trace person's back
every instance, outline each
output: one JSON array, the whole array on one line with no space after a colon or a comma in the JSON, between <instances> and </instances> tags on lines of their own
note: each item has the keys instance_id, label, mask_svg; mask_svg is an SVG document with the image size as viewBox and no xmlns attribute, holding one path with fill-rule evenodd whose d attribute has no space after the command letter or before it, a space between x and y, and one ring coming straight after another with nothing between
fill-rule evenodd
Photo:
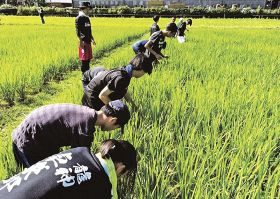
<instances>
[{"instance_id":1,"label":"person's back","mask_svg":"<svg viewBox=\"0 0 280 199\"><path fill-rule=\"evenodd\" d=\"M83 73L82 82L84 90L85 88L88 84L89 84L91 80L99 74L101 74L101 72L106 72L107 70L102 66L97 66L99 67L95 67L91 69L90 69Z\"/></svg>"},{"instance_id":2,"label":"person's back","mask_svg":"<svg viewBox=\"0 0 280 199\"><path fill-rule=\"evenodd\" d=\"M108 199L112 198L111 193L112 185L98 158L90 152L88 148L84 147L78 147L49 157L41 161L27 169L17 175L6 180L0 181L0 199L60 199L68 198L66 199L85 199L89 198Z\"/></svg>"},{"instance_id":3,"label":"person's back","mask_svg":"<svg viewBox=\"0 0 280 199\"><path fill-rule=\"evenodd\" d=\"M112 92L108 97L112 100L122 99L125 95L129 86L131 78L125 70L121 69L113 69L102 73L91 80L89 84L85 87L85 92L84 96L82 100L83 105L87 106L96 110L99 110L104 104L100 98L99 97L100 92L107 86Z\"/></svg>"},{"instance_id":4,"label":"person's back","mask_svg":"<svg viewBox=\"0 0 280 199\"><path fill-rule=\"evenodd\" d=\"M145 45L148 41L149 40L142 40L135 42L132 47L132 48L135 53L135 54L144 53L145 53L146 50Z\"/></svg>"},{"instance_id":5,"label":"person's back","mask_svg":"<svg viewBox=\"0 0 280 199\"><path fill-rule=\"evenodd\" d=\"M90 147L93 139L93 133L95 130L96 114L95 110L83 106L71 104L54 104L41 107L31 112L23 122L14 130L12 135L13 141L17 148L27 156L30 164L32 164L49 156L58 152L60 147L65 146L69 146L73 147L82 146Z\"/></svg>"},{"instance_id":6,"label":"person's back","mask_svg":"<svg viewBox=\"0 0 280 199\"><path fill-rule=\"evenodd\" d=\"M159 31L155 32L150 36L149 41L153 42L152 43L152 49L157 53L161 54L161 50L166 48L165 36L164 36L162 31ZM152 60L156 60L156 57L152 54L150 54L151 61Z\"/></svg>"},{"instance_id":7,"label":"person's back","mask_svg":"<svg viewBox=\"0 0 280 199\"><path fill-rule=\"evenodd\" d=\"M100 146L97 154L92 154L87 147L80 147L68 150L58 154L53 155L37 163L29 168L6 180L0 181L0 199L57 199L86 199L90 198L107 199L117 199L120 193L120 198L133 194L133 190L135 182L135 178L137 171L137 152L133 145L124 140L119 140L109 139L102 142ZM117 189L122 187L126 189ZM118 181L121 177L122 181ZM126 190L123 194L122 190Z\"/></svg>"},{"instance_id":8,"label":"person's back","mask_svg":"<svg viewBox=\"0 0 280 199\"><path fill-rule=\"evenodd\" d=\"M185 34L186 26L186 22L180 22L182 23L178 24L178 36L184 36Z\"/></svg>"}]
</instances>

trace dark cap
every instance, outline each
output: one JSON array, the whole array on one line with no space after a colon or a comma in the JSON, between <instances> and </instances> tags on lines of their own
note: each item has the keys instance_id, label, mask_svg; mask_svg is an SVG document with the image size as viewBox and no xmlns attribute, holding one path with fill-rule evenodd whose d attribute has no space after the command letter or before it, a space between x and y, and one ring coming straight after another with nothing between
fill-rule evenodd
<instances>
[{"instance_id":1,"label":"dark cap","mask_svg":"<svg viewBox=\"0 0 280 199\"><path fill-rule=\"evenodd\" d=\"M81 8L88 8L92 9L91 3L89 2L81 2L80 6L78 7Z\"/></svg>"},{"instance_id":2,"label":"dark cap","mask_svg":"<svg viewBox=\"0 0 280 199\"><path fill-rule=\"evenodd\" d=\"M192 26L192 19L188 19L187 21L190 26Z\"/></svg>"},{"instance_id":3,"label":"dark cap","mask_svg":"<svg viewBox=\"0 0 280 199\"><path fill-rule=\"evenodd\" d=\"M117 125L118 123L121 127L121 132L123 135L124 131L124 125L129 121L130 117L130 113L128 107L120 100L117 100L109 102L109 106L114 110L115 115L117 119Z\"/></svg>"},{"instance_id":4,"label":"dark cap","mask_svg":"<svg viewBox=\"0 0 280 199\"><path fill-rule=\"evenodd\" d=\"M166 26L166 30L169 31L173 32L177 32L178 29L175 23L170 23Z\"/></svg>"}]
</instances>

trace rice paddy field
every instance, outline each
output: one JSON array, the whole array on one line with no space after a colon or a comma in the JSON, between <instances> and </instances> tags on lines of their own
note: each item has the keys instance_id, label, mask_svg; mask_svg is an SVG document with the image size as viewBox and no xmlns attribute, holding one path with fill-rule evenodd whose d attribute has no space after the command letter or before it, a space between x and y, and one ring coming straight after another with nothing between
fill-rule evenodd
<instances>
[{"instance_id":1,"label":"rice paddy field","mask_svg":"<svg viewBox=\"0 0 280 199\"><path fill-rule=\"evenodd\" d=\"M129 90L139 109L132 111L132 117L123 136L117 131L106 133L96 130L92 150L96 149L100 142L106 138L128 139L137 148L140 157L134 197L143 199L188 198L280 198L280 54L280 24L278 20L242 19L193 19L193 25L187 33L187 43L179 44L176 39L167 39L167 47L163 52L171 57L162 61L155 67L152 74L139 79L133 79ZM14 174L17 170L11 148L11 132L32 109L45 104L66 102L80 104L82 93L81 77L77 57L77 41L75 37L74 18L56 18L46 17L46 26L40 25L39 17L0 17L0 76L1 98L0 120L2 125L0 135L0 179L4 179ZM127 64L134 55L130 45L138 39L148 39L148 28L152 22L148 19L122 18L92 18L93 34L97 43L94 54L98 59L94 59L91 64L113 68ZM161 19L159 24L162 29L170 19ZM7 104L15 104L8 108Z\"/></svg>"}]
</instances>

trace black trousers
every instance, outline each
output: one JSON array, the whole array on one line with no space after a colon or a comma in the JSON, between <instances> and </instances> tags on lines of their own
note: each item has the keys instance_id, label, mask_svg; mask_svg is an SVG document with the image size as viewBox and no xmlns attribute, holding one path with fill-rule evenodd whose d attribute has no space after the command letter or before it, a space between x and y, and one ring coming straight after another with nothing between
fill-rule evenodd
<instances>
[{"instance_id":1,"label":"black trousers","mask_svg":"<svg viewBox=\"0 0 280 199\"><path fill-rule=\"evenodd\" d=\"M37 155L30 154L26 154L20 151L15 143L13 143L12 146L13 151L14 155L17 165L18 166L25 168L28 168L38 162L54 154L56 154L60 152L58 151L50 151L49 154L44 154L39 156Z\"/></svg>"},{"instance_id":2,"label":"black trousers","mask_svg":"<svg viewBox=\"0 0 280 199\"><path fill-rule=\"evenodd\" d=\"M42 24L45 24L44 16L42 15L40 15L41 20Z\"/></svg>"},{"instance_id":3,"label":"black trousers","mask_svg":"<svg viewBox=\"0 0 280 199\"><path fill-rule=\"evenodd\" d=\"M88 61L82 61L81 69L82 73L83 73L90 69L89 62L90 64L90 60L86 60Z\"/></svg>"},{"instance_id":4,"label":"black trousers","mask_svg":"<svg viewBox=\"0 0 280 199\"><path fill-rule=\"evenodd\" d=\"M85 106L89 107L97 111L101 109L105 104L98 98L89 98L85 93L82 98L82 105Z\"/></svg>"}]
</instances>

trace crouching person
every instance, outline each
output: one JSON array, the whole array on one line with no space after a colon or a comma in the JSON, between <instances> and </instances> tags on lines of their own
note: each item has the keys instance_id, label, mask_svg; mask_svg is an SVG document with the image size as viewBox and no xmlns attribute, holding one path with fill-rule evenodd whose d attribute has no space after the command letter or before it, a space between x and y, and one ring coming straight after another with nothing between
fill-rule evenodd
<instances>
[{"instance_id":1,"label":"crouching person","mask_svg":"<svg viewBox=\"0 0 280 199\"><path fill-rule=\"evenodd\" d=\"M130 113L127 106L121 100L111 101L111 102L104 106L98 111L84 106L72 104L53 104L41 107L31 112L17 128L13 132L12 136L13 144L13 151L16 161L19 166L28 167L49 156L59 152L60 147L66 146L77 147L91 147L93 141L95 129L96 126L101 127L101 131L108 131L121 128L123 134L124 125L130 120Z\"/></svg>"},{"instance_id":2,"label":"crouching person","mask_svg":"<svg viewBox=\"0 0 280 199\"><path fill-rule=\"evenodd\" d=\"M125 98L126 101L131 104L133 108L137 107L129 93L128 90L129 85L132 78L140 78L147 73L151 75L153 68L151 60L143 54L138 54L131 60L129 64L123 67L104 71L105 69L100 68L95 68L91 69L84 74L82 81L84 89L84 94L82 100L82 104L91 108L98 110L103 106L109 103L110 101Z\"/></svg>"},{"instance_id":3,"label":"crouching person","mask_svg":"<svg viewBox=\"0 0 280 199\"><path fill-rule=\"evenodd\" d=\"M149 40L145 40L137 41L137 42L133 44L132 48L136 55L137 54L142 53L149 54L149 58L152 62L155 61L156 61L157 64L157 61L164 58L168 58L168 56L162 54L161 50L165 49L166 47L165 37L167 37L172 38L176 36L177 31L177 27L175 23L169 23L166 28L166 29L159 31L155 32L150 36Z\"/></svg>"},{"instance_id":4,"label":"crouching person","mask_svg":"<svg viewBox=\"0 0 280 199\"><path fill-rule=\"evenodd\" d=\"M188 32L187 25L192 26L192 19L188 19L187 21L183 21L183 18L180 18L179 21L178 25L177 23L178 31L177 36L179 44L180 43L184 43L186 40L185 35L185 31L187 30Z\"/></svg>"},{"instance_id":5,"label":"crouching person","mask_svg":"<svg viewBox=\"0 0 280 199\"><path fill-rule=\"evenodd\" d=\"M117 187L124 186L118 183L125 181L130 187L125 190L133 191L134 183L137 170L137 153L133 145L127 141L110 139L103 141L97 154L92 154L87 147L80 147L68 150L52 156L38 162L29 168L14 176L6 180L0 181L0 199L53 199L57 198L64 199L86 199L90 198L103 199L118 199L118 194Z\"/></svg>"}]
</instances>

